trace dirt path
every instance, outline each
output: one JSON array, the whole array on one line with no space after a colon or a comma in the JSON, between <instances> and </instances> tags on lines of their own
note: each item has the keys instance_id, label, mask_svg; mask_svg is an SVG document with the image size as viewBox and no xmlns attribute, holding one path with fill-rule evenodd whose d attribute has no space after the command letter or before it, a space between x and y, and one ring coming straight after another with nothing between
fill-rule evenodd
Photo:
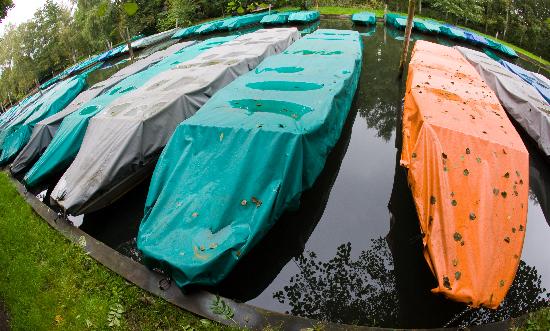
<instances>
[{"instance_id":1,"label":"dirt path","mask_svg":"<svg viewBox=\"0 0 550 331\"><path fill-rule=\"evenodd\" d=\"M8 320L7 309L1 299L0 302L0 331L9 331L9 327Z\"/></svg>"}]
</instances>

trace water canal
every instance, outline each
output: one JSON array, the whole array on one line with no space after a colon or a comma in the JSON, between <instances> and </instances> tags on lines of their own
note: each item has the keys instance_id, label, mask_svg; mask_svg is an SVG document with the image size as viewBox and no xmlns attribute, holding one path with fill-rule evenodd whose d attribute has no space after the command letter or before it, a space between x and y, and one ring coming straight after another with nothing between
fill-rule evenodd
<instances>
[{"instance_id":1,"label":"water canal","mask_svg":"<svg viewBox=\"0 0 550 331\"><path fill-rule=\"evenodd\" d=\"M385 28L379 23L375 28L353 27L350 21L339 19L323 19L319 28L356 29L362 33L364 45L363 64L359 87L343 133L315 186L303 194L300 210L283 214L279 222L251 253L243 258L227 280L210 291L266 309L317 319L350 324L390 327L421 328L480 324L508 319L547 305L550 286L550 257L548 253L550 238L550 167L524 132L520 132L530 152L530 191L527 229L521 264L514 283L501 308L497 310L474 310L432 294L430 290L436 283L422 255L418 222L404 167L399 167L401 110L405 82L396 79L403 32ZM139 260L134 238L138 230L149 182L148 178L138 187L110 207L76 220L82 229L126 255ZM449 40L413 33L413 40L424 39L448 45L456 44ZM519 60L521 66L533 70L529 63Z\"/></svg>"}]
</instances>

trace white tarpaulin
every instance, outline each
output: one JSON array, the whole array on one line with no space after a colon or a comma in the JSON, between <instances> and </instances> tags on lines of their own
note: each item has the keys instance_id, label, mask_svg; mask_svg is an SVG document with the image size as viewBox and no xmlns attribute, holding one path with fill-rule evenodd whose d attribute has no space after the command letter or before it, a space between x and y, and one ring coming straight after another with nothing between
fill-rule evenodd
<instances>
[{"instance_id":1,"label":"white tarpaulin","mask_svg":"<svg viewBox=\"0 0 550 331\"><path fill-rule=\"evenodd\" d=\"M52 193L52 199L70 213L76 215L99 209L109 204L144 179L146 173L152 170L160 153L173 133L178 124L191 116L216 92L241 75L253 69L266 57L280 53L301 36L296 28L263 29L241 36L220 46L207 50L195 58L158 75L143 86L117 99L104 110L91 120L86 132L82 146L75 160L62 177Z\"/></svg>"},{"instance_id":2,"label":"white tarpaulin","mask_svg":"<svg viewBox=\"0 0 550 331\"><path fill-rule=\"evenodd\" d=\"M80 108L80 106L112 87L127 77L139 72L158 62L167 56L176 52L181 49L195 44L195 40L176 44L164 50L158 51L144 58L138 60L120 70L107 79L97 83L85 91L81 93L62 111L36 124L34 128L30 139L28 143L13 162L10 168L13 174L17 174L27 169L37 160L47 147L51 141L63 119L67 116Z\"/></svg>"},{"instance_id":3,"label":"white tarpaulin","mask_svg":"<svg viewBox=\"0 0 550 331\"><path fill-rule=\"evenodd\" d=\"M483 53L459 46L455 46L474 67L489 86L494 91L503 107L506 111L527 133L537 144L539 148L548 159L550 156L550 108L543 98L534 87L525 82L523 79L505 68L500 64Z\"/></svg>"}]
</instances>

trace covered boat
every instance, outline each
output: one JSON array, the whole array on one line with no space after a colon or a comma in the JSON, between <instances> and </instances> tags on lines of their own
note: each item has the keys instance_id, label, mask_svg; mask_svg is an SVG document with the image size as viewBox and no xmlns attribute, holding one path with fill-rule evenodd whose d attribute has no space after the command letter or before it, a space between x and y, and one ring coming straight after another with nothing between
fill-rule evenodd
<instances>
[{"instance_id":1,"label":"covered boat","mask_svg":"<svg viewBox=\"0 0 550 331\"><path fill-rule=\"evenodd\" d=\"M550 82L543 76L530 71L524 69L514 64L504 60L500 60L500 64L510 71L518 76L537 90L546 102L546 104L550 103Z\"/></svg>"},{"instance_id":2,"label":"covered boat","mask_svg":"<svg viewBox=\"0 0 550 331\"><path fill-rule=\"evenodd\" d=\"M143 252L147 265L166 268L179 286L191 284L215 284L221 281L244 255L248 253L270 229L285 210L298 206L302 192L313 185L324 166L327 156L339 138L351 105L360 74L362 57L361 36L355 31L321 29L300 39L280 55L269 57L254 70L238 79L216 94L195 116L180 124L164 150L154 172L145 208L145 214L137 238L138 248Z\"/></svg>"},{"instance_id":3,"label":"covered boat","mask_svg":"<svg viewBox=\"0 0 550 331\"><path fill-rule=\"evenodd\" d=\"M297 12L293 12L290 16L289 15L288 22L293 23L308 23L313 22L319 20L320 16L320 15L319 11L299 11Z\"/></svg>"},{"instance_id":4,"label":"covered boat","mask_svg":"<svg viewBox=\"0 0 550 331\"><path fill-rule=\"evenodd\" d=\"M535 89L521 78L503 67L503 66L485 54L477 51L462 47L456 47L462 54L474 67L483 79L494 92L507 112L525 131L533 140L548 159L550 159L550 106Z\"/></svg>"},{"instance_id":5,"label":"covered boat","mask_svg":"<svg viewBox=\"0 0 550 331\"><path fill-rule=\"evenodd\" d=\"M104 93L82 105L76 111L65 117L44 153L24 177L24 183L28 186L34 186L52 175L64 171L74 159L80 149L90 119L104 109L115 100L128 93L141 87L154 77L165 71L169 70L184 62L189 60L209 49L234 39L236 37L230 36L209 39L201 43L184 48L165 58L156 64L138 73L124 79Z\"/></svg>"},{"instance_id":6,"label":"covered boat","mask_svg":"<svg viewBox=\"0 0 550 331\"><path fill-rule=\"evenodd\" d=\"M406 28L407 22L407 18L397 17L396 17L393 22L393 26L398 29L403 30L407 29Z\"/></svg>"},{"instance_id":7,"label":"covered boat","mask_svg":"<svg viewBox=\"0 0 550 331\"><path fill-rule=\"evenodd\" d=\"M259 23L264 17L268 15L267 11L263 12L250 14L245 15L232 17L224 21L220 26L220 30L229 30L229 31L238 29L244 27ZM274 10L272 13L276 13Z\"/></svg>"},{"instance_id":8,"label":"covered boat","mask_svg":"<svg viewBox=\"0 0 550 331\"><path fill-rule=\"evenodd\" d=\"M351 19L354 23L364 25L372 25L376 24L376 17L374 13L370 12L359 12L361 13L356 13L351 16Z\"/></svg>"},{"instance_id":9,"label":"covered boat","mask_svg":"<svg viewBox=\"0 0 550 331\"><path fill-rule=\"evenodd\" d=\"M81 74L61 82L40 97L28 110L6 129L7 133L2 143L2 148L0 158L0 164L6 164L11 161L29 140L34 127L38 122L63 110L86 86L86 74Z\"/></svg>"},{"instance_id":10,"label":"covered boat","mask_svg":"<svg viewBox=\"0 0 550 331\"><path fill-rule=\"evenodd\" d=\"M395 20L398 18L407 19L407 17L400 14L394 13L386 13L384 17L386 24L389 25L395 26Z\"/></svg>"},{"instance_id":11,"label":"covered boat","mask_svg":"<svg viewBox=\"0 0 550 331\"><path fill-rule=\"evenodd\" d=\"M487 38L485 38L489 47L493 49L497 50L504 54L511 57L516 58L518 57L517 53L511 48L497 41Z\"/></svg>"},{"instance_id":12,"label":"covered boat","mask_svg":"<svg viewBox=\"0 0 550 331\"><path fill-rule=\"evenodd\" d=\"M13 174L17 174L27 169L40 157L52 140L63 119L77 110L83 105L112 87L127 77L142 71L166 57L182 49L195 43L196 42L187 42L174 45L164 50L158 51L144 58L139 59L126 67L120 70L107 79L97 83L85 91L79 94L64 110L37 123L34 128L30 139L28 143L21 151L12 163L10 169Z\"/></svg>"},{"instance_id":13,"label":"covered boat","mask_svg":"<svg viewBox=\"0 0 550 331\"><path fill-rule=\"evenodd\" d=\"M466 37L464 33L464 30L454 27L454 26L442 24L439 28L440 28L440 33L452 39L454 39L464 41L466 40Z\"/></svg>"},{"instance_id":14,"label":"covered boat","mask_svg":"<svg viewBox=\"0 0 550 331\"><path fill-rule=\"evenodd\" d=\"M144 174L151 173L159 155L179 123L192 116L215 93L239 76L256 67L264 58L281 52L301 36L295 28L261 30L239 37L234 40L204 52L193 59L180 64L172 70L166 71L153 78L139 89L116 100L90 121L82 146L76 158L52 192L52 198L61 206L71 214L81 214L101 208L115 200L144 179Z\"/></svg>"},{"instance_id":15,"label":"covered boat","mask_svg":"<svg viewBox=\"0 0 550 331\"><path fill-rule=\"evenodd\" d=\"M290 15L291 14L295 12L293 11L287 11L289 12L284 12L267 15L262 18L260 22L261 24L268 25L273 25L286 24Z\"/></svg>"},{"instance_id":16,"label":"covered boat","mask_svg":"<svg viewBox=\"0 0 550 331\"><path fill-rule=\"evenodd\" d=\"M497 308L504 298L514 279L521 255L526 225L529 185L529 155L522 141L494 93L465 58L456 49L423 41L417 41L414 47L408 73L403 118L403 145L400 164L408 169L408 179L418 215L423 240L424 256L437 281L437 285L432 291L473 307Z\"/></svg>"},{"instance_id":17,"label":"covered boat","mask_svg":"<svg viewBox=\"0 0 550 331\"><path fill-rule=\"evenodd\" d=\"M483 46L488 46L488 42L487 42L486 38L483 37L474 32L465 30L463 31L465 39L470 43L474 45Z\"/></svg>"},{"instance_id":18,"label":"covered boat","mask_svg":"<svg viewBox=\"0 0 550 331\"><path fill-rule=\"evenodd\" d=\"M425 33L439 34L440 32L440 28L441 24L438 22L431 20L416 18L414 18L413 23L414 23L413 28L418 31Z\"/></svg>"}]
</instances>

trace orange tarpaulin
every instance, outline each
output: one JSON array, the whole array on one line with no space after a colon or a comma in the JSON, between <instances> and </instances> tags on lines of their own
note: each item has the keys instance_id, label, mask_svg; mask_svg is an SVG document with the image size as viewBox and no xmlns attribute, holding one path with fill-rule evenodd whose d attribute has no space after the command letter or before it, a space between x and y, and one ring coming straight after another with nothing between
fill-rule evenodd
<instances>
[{"instance_id":1,"label":"orange tarpaulin","mask_svg":"<svg viewBox=\"0 0 550 331\"><path fill-rule=\"evenodd\" d=\"M506 115L494 93L458 51L452 48L418 40L414 47L408 73L403 119L403 146L400 164L408 169L408 177L415 203L423 236L424 255L439 285L431 291L475 307L483 306L497 309L513 282L522 251L526 224L528 193L528 153L520 137Z\"/></svg>"}]
</instances>

